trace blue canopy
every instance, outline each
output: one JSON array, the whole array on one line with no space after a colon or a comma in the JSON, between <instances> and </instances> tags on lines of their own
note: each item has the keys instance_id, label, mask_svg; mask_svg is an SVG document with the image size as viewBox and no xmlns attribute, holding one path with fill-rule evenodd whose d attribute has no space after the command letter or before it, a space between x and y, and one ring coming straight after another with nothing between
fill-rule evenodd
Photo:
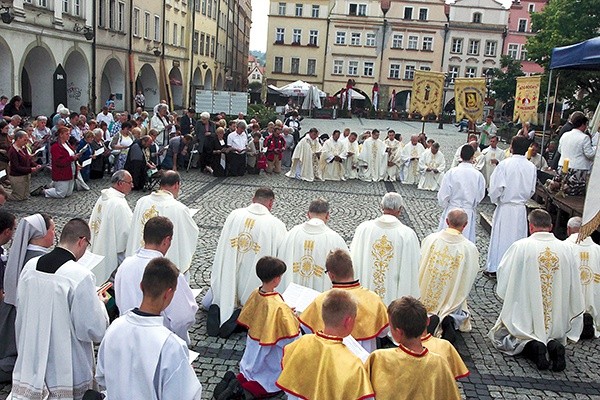
<instances>
[{"instance_id":1,"label":"blue canopy","mask_svg":"<svg viewBox=\"0 0 600 400\"><path fill-rule=\"evenodd\" d=\"M596 37L583 42L568 46L554 48L552 51L550 69L566 69L589 70L600 70L600 37Z\"/></svg>"}]
</instances>

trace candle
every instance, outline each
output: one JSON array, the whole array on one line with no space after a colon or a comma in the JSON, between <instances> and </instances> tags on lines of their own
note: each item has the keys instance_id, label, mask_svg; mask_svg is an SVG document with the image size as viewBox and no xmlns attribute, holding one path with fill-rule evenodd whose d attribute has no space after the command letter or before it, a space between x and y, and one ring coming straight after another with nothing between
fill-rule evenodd
<instances>
[{"instance_id":1,"label":"candle","mask_svg":"<svg viewBox=\"0 0 600 400\"><path fill-rule=\"evenodd\" d=\"M533 148L529 147L527 153L527 159L529 159L530 160L532 156L531 157L532 149Z\"/></svg>"},{"instance_id":2,"label":"candle","mask_svg":"<svg viewBox=\"0 0 600 400\"><path fill-rule=\"evenodd\" d=\"M565 158L563 162L562 169L562 173L566 174L568 172L569 164L569 159L567 158Z\"/></svg>"}]
</instances>

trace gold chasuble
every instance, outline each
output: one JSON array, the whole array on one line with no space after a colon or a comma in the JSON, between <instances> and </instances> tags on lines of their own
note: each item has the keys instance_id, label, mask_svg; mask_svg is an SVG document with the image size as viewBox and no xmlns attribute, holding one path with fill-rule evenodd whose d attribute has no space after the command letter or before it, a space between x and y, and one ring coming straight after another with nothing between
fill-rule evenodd
<instances>
[{"instance_id":1,"label":"gold chasuble","mask_svg":"<svg viewBox=\"0 0 600 400\"><path fill-rule=\"evenodd\" d=\"M388 325L388 318L386 306L378 295L374 292L362 287L358 281L347 283L334 283L332 288L337 289L347 290L355 297L358 302L358 306L356 320L351 336L358 341L362 341L376 338ZM327 292L318 295L299 317L300 321L314 332L318 332L324 330L324 324L321 315L322 306Z\"/></svg>"},{"instance_id":2,"label":"gold chasuble","mask_svg":"<svg viewBox=\"0 0 600 400\"><path fill-rule=\"evenodd\" d=\"M430 351L443 357L449 365L452 374L456 380L463 378L469 375L470 373L459 354L451 343L446 340L438 338L429 334L421 338L422 344L425 347Z\"/></svg>"},{"instance_id":3,"label":"gold chasuble","mask_svg":"<svg viewBox=\"0 0 600 400\"><path fill-rule=\"evenodd\" d=\"M360 359L349 350L342 342L343 338L326 335L320 332L319 333L306 335L285 347L282 362L283 370L277 381L276 385L287 393L294 396L309 400L356 400L374 398L374 393L365 369Z\"/></svg>"},{"instance_id":4,"label":"gold chasuble","mask_svg":"<svg viewBox=\"0 0 600 400\"><path fill-rule=\"evenodd\" d=\"M452 400L461 398L458 389L447 362L442 356L431 352L425 347L421 353L415 353L400 344L398 348L377 350L370 355L366 362L366 366L377 400L429 400L436 399Z\"/></svg>"},{"instance_id":5,"label":"gold chasuble","mask_svg":"<svg viewBox=\"0 0 600 400\"><path fill-rule=\"evenodd\" d=\"M259 289L255 289L252 293L243 307L238 318L237 323L247 328L249 337L258 342L262 346L269 346L274 345L279 341L283 339L290 339L298 336L300 332L300 327L299 322L291 308L286 304L281 296L278 292L272 292L262 293Z\"/></svg>"}]
</instances>

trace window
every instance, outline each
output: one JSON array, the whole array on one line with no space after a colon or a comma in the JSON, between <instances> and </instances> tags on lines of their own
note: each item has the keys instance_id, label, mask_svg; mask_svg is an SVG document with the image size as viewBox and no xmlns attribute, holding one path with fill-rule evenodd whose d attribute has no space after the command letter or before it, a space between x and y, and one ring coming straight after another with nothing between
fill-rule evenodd
<instances>
[{"instance_id":1,"label":"window","mask_svg":"<svg viewBox=\"0 0 600 400\"><path fill-rule=\"evenodd\" d=\"M215 57L216 39L214 36L211 36L211 42L210 57L213 58Z\"/></svg>"},{"instance_id":2,"label":"window","mask_svg":"<svg viewBox=\"0 0 600 400\"><path fill-rule=\"evenodd\" d=\"M367 33L366 36L366 41L365 45L369 47L374 47L376 44L376 37L375 33Z\"/></svg>"},{"instance_id":3,"label":"window","mask_svg":"<svg viewBox=\"0 0 600 400\"><path fill-rule=\"evenodd\" d=\"M535 4L531 3L528 5L528 9L529 13L531 13L535 12Z\"/></svg>"},{"instance_id":4,"label":"window","mask_svg":"<svg viewBox=\"0 0 600 400\"><path fill-rule=\"evenodd\" d=\"M358 68L359 62L357 61L349 61L348 64L348 75L352 75L354 76L358 75Z\"/></svg>"},{"instance_id":5,"label":"window","mask_svg":"<svg viewBox=\"0 0 600 400\"><path fill-rule=\"evenodd\" d=\"M363 75L368 77L372 77L374 73L374 63L372 62L364 62L363 67Z\"/></svg>"},{"instance_id":6,"label":"window","mask_svg":"<svg viewBox=\"0 0 600 400\"><path fill-rule=\"evenodd\" d=\"M156 15L155 14L154 21L154 40L156 41L160 41L161 37L160 30L161 26L160 21L160 17Z\"/></svg>"},{"instance_id":7,"label":"window","mask_svg":"<svg viewBox=\"0 0 600 400\"><path fill-rule=\"evenodd\" d=\"M199 49L199 53L200 55L204 55L205 39L205 34L203 33L200 34Z\"/></svg>"},{"instance_id":8,"label":"window","mask_svg":"<svg viewBox=\"0 0 600 400\"><path fill-rule=\"evenodd\" d=\"M275 57L274 64L274 72L279 73L281 73L283 70L283 57Z\"/></svg>"},{"instance_id":9,"label":"window","mask_svg":"<svg viewBox=\"0 0 600 400\"><path fill-rule=\"evenodd\" d=\"M320 6L318 5L312 5L312 10L311 14L312 18L319 18Z\"/></svg>"},{"instance_id":10,"label":"window","mask_svg":"<svg viewBox=\"0 0 600 400\"><path fill-rule=\"evenodd\" d=\"M100 1L98 5L98 26L100 27L104 27L105 25L105 5L104 1Z\"/></svg>"},{"instance_id":11,"label":"window","mask_svg":"<svg viewBox=\"0 0 600 400\"><path fill-rule=\"evenodd\" d=\"M199 12L200 10L200 0L194 0L194 11Z\"/></svg>"},{"instance_id":12,"label":"window","mask_svg":"<svg viewBox=\"0 0 600 400\"><path fill-rule=\"evenodd\" d=\"M62 9L63 13L68 13L69 9L69 0L62 0Z\"/></svg>"},{"instance_id":13,"label":"window","mask_svg":"<svg viewBox=\"0 0 600 400\"><path fill-rule=\"evenodd\" d=\"M462 38L453 38L452 40L451 53L458 53L462 54L463 40Z\"/></svg>"},{"instance_id":14,"label":"window","mask_svg":"<svg viewBox=\"0 0 600 400\"><path fill-rule=\"evenodd\" d=\"M144 37L145 39L149 39L150 37L150 13L146 12L145 11L144 19L145 17L144 32Z\"/></svg>"},{"instance_id":15,"label":"window","mask_svg":"<svg viewBox=\"0 0 600 400\"><path fill-rule=\"evenodd\" d=\"M343 60L334 60L333 67L333 74L335 75L339 75L343 74L344 62Z\"/></svg>"},{"instance_id":16,"label":"window","mask_svg":"<svg viewBox=\"0 0 600 400\"><path fill-rule=\"evenodd\" d=\"M525 45L521 45L521 51L520 60L524 61L528 60L528 55L527 51L525 47Z\"/></svg>"},{"instance_id":17,"label":"window","mask_svg":"<svg viewBox=\"0 0 600 400\"><path fill-rule=\"evenodd\" d=\"M313 46L317 46L318 44L318 31L316 30L310 30L309 33L309 45Z\"/></svg>"},{"instance_id":18,"label":"window","mask_svg":"<svg viewBox=\"0 0 600 400\"><path fill-rule=\"evenodd\" d=\"M302 17L303 13L303 4L299 4L298 2L295 6L295 16L298 17Z\"/></svg>"},{"instance_id":19,"label":"window","mask_svg":"<svg viewBox=\"0 0 600 400\"><path fill-rule=\"evenodd\" d=\"M212 2L211 0L207 0L207 16L208 18L212 18ZM216 13L216 10L215 11Z\"/></svg>"},{"instance_id":20,"label":"window","mask_svg":"<svg viewBox=\"0 0 600 400\"><path fill-rule=\"evenodd\" d=\"M181 26L180 31L180 46L185 46L185 30L184 26Z\"/></svg>"},{"instance_id":21,"label":"window","mask_svg":"<svg viewBox=\"0 0 600 400\"><path fill-rule=\"evenodd\" d=\"M205 56L209 56L210 54L210 35L208 34L206 34L206 39L204 49L204 54Z\"/></svg>"},{"instance_id":22,"label":"window","mask_svg":"<svg viewBox=\"0 0 600 400\"><path fill-rule=\"evenodd\" d=\"M408 47L406 48L413 50L417 50L418 48L418 36L416 36L410 35L408 38Z\"/></svg>"},{"instance_id":23,"label":"window","mask_svg":"<svg viewBox=\"0 0 600 400\"><path fill-rule=\"evenodd\" d=\"M202 14L205 15L206 15L206 6L207 0L202 0L201 9Z\"/></svg>"},{"instance_id":24,"label":"window","mask_svg":"<svg viewBox=\"0 0 600 400\"><path fill-rule=\"evenodd\" d=\"M301 40L301 29L293 29L293 35L292 42L295 43L300 44Z\"/></svg>"},{"instance_id":25,"label":"window","mask_svg":"<svg viewBox=\"0 0 600 400\"><path fill-rule=\"evenodd\" d=\"M513 58L513 59L517 59L518 57L519 44L509 44L508 46L508 50L507 55Z\"/></svg>"},{"instance_id":26,"label":"window","mask_svg":"<svg viewBox=\"0 0 600 400\"><path fill-rule=\"evenodd\" d=\"M414 65L407 65L405 68L404 79L407 80L412 80L414 79L415 67Z\"/></svg>"},{"instance_id":27,"label":"window","mask_svg":"<svg viewBox=\"0 0 600 400\"><path fill-rule=\"evenodd\" d=\"M169 42L170 28L170 21L166 21L165 24L165 35L164 39L165 43L167 43Z\"/></svg>"},{"instance_id":28,"label":"window","mask_svg":"<svg viewBox=\"0 0 600 400\"><path fill-rule=\"evenodd\" d=\"M173 31L172 44L175 46L177 46L178 40L178 24L174 23L173 26ZM165 30L168 32L168 29Z\"/></svg>"},{"instance_id":29,"label":"window","mask_svg":"<svg viewBox=\"0 0 600 400\"><path fill-rule=\"evenodd\" d=\"M121 32L124 32L124 28L125 26L124 22L125 18L125 4L124 2L120 2L118 3L117 22L117 30Z\"/></svg>"},{"instance_id":30,"label":"window","mask_svg":"<svg viewBox=\"0 0 600 400\"><path fill-rule=\"evenodd\" d=\"M116 1L114 0L110 0L109 2L108 23L108 28L114 31L115 25L116 3Z\"/></svg>"},{"instance_id":31,"label":"window","mask_svg":"<svg viewBox=\"0 0 600 400\"><path fill-rule=\"evenodd\" d=\"M433 37L423 37L422 48L422 50L427 51L432 51L433 49Z\"/></svg>"},{"instance_id":32,"label":"window","mask_svg":"<svg viewBox=\"0 0 600 400\"><path fill-rule=\"evenodd\" d=\"M314 59L308 59L307 62L307 75L316 75L316 60Z\"/></svg>"},{"instance_id":33,"label":"window","mask_svg":"<svg viewBox=\"0 0 600 400\"><path fill-rule=\"evenodd\" d=\"M140 9L136 8L133 11L133 35L135 36L139 36L139 29Z\"/></svg>"},{"instance_id":34,"label":"window","mask_svg":"<svg viewBox=\"0 0 600 400\"><path fill-rule=\"evenodd\" d=\"M278 15L285 16L286 14L286 3L279 3L278 6Z\"/></svg>"},{"instance_id":35,"label":"window","mask_svg":"<svg viewBox=\"0 0 600 400\"><path fill-rule=\"evenodd\" d=\"M413 8L411 7L405 7L404 10L404 19L409 20L413 19L412 18Z\"/></svg>"},{"instance_id":36,"label":"window","mask_svg":"<svg viewBox=\"0 0 600 400\"><path fill-rule=\"evenodd\" d=\"M477 55L479 54L479 50L480 42L479 40L471 40L473 39L469 40L469 45L467 53L469 55Z\"/></svg>"},{"instance_id":37,"label":"window","mask_svg":"<svg viewBox=\"0 0 600 400\"><path fill-rule=\"evenodd\" d=\"M458 76L459 78L460 67L458 66L449 66L448 73L448 75L451 79L451 83L454 83L454 81Z\"/></svg>"},{"instance_id":38,"label":"window","mask_svg":"<svg viewBox=\"0 0 600 400\"><path fill-rule=\"evenodd\" d=\"M349 15L358 16L366 16L367 11L366 4L362 4L350 3L349 8Z\"/></svg>"},{"instance_id":39,"label":"window","mask_svg":"<svg viewBox=\"0 0 600 400\"><path fill-rule=\"evenodd\" d=\"M427 65L423 65L422 67L421 65L419 69L422 71L430 71L431 69L431 67Z\"/></svg>"},{"instance_id":40,"label":"window","mask_svg":"<svg viewBox=\"0 0 600 400\"><path fill-rule=\"evenodd\" d=\"M477 75L477 68L475 67L466 67L465 72L465 77L468 78L475 78Z\"/></svg>"},{"instance_id":41,"label":"window","mask_svg":"<svg viewBox=\"0 0 600 400\"><path fill-rule=\"evenodd\" d=\"M477 12L473 14L472 22L475 23L481 23L482 21L482 14L478 12Z\"/></svg>"},{"instance_id":42,"label":"window","mask_svg":"<svg viewBox=\"0 0 600 400\"><path fill-rule=\"evenodd\" d=\"M403 44L403 35L401 34L393 34L392 41L392 48L402 48Z\"/></svg>"},{"instance_id":43,"label":"window","mask_svg":"<svg viewBox=\"0 0 600 400\"><path fill-rule=\"evenodd\" d=\"M390 64L389 78L394 79L400 79L401 64Z\"/></svg>"},{"instance_id":44,"label":"window","mask_svg":"<svg viewBox=\"0 0 600 400\"><path fill-rule=\"evenodd\" d=\"M338 31L337 33L336 31L336 42L334 42L338 45L345 45L346 39L346 32L342 32Z\"/></svg>"},{"instance_id":45,"label":"window","mask_svg":"<svg viewBox=\"0 0 600 400\"><path fill-rule=\"evenodd\" d=\"M518 32L526 32L527 30L527 19L519 19L518 24Z\"/></svg>"},{"instance_id":46,"label":"window","mask_svg":"<svg viewBox=\"0 0 600 400\"><path fill-rule=\"evenodd\" d=\"M361 43L361 33L357 33L353 32L352 34L351 32L351 45L360 45Z\"/></svg>"},{"instance_id":47,"label":"window","mask_svg":"<svg viewBox=\"0 0 600 400\"><path fill-rule=\"evenodd\" d=\"M419 11L419 20L424 21L426 21L428 16L428 9L424 8L420 8Z\"/></svg>"},{"instance_id":48,"label":"window","mask_svg":"<svg viewBox=\"0 0 600 400\"><path fill-rule=\"evenodd\" d=\"M295 57L292 57L291 60L291 66L290 73L293 74L299 74L299 69L300 59Z\"/></svg>"},{"instance_id":49,"label":"window","mask_svg":"<svg viewBox=\"0 0 600 400\"><path fill-rule=\"evenodd\" d=\"M47 0L38 0L38 6L41 7L47 7Z\"/></svg>"},{"instance_id":50,"label":"window","mask_svg":"<svg viewBox=\"0 0 600 400\"><path fill-rule=\"evenodd\" d=\"M497 42L495 41L486 41L485 54L485 56L491 57L495 57L496 56Z\"/></svg>"},{"instance_id":51,"label":"window","mask_svg":"<svg viewBox=\"0 0 600 400\"><path fill-rule=\"evenodd\" d=\"M367 12L366 4L359 4L358 9L358 15L361 16L366 16Z\"/></svg>"},{"instance_id":52,"label":"window","mask_svg":"<svg viewBox=\"0 0 600 400\"><path fill-rule=\"evenodd\" d=\"M199 34L199 32L197 31L195 31L193 36L192 47L192 52L194 53L198 53Z\"/></svg>"},{"instance_id":53,"label":"window","mask_svg":"<svg viewBox=\"0 0 600 400\"><path fill-rule=\"evenodd\" d=\"M73 8L72 13L77 16L80 16L81 14L81 0L74 0L73 3Z\"/></svg>"},{"instance_id":54,"label":"window","mask_svg":"<svg viewBox=\"0 0 600 400\"><path fill-rule=\"evenodd\" d=\"M286 28L276 28L276 43L284 43L285 29Z\"/></svg>"},{"instance_id":55,"label":"window","mask_svg":"<svg viewBox=\"0 0 600 400\"><path fill-rule=\"evenodd\" d=\"M212 20L216 20L217 16L218 9L217 2L218 1L214 0L213 3L213 10L214 10L212 18L214 19Z\"/></svg>"}]
</instances>

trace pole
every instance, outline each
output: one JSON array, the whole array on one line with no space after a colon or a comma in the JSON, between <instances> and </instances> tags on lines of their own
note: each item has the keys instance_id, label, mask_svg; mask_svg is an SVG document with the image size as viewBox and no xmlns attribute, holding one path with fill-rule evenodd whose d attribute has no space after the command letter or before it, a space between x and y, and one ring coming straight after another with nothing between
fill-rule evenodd
<instances>
[{"instance_id":1,"label":"pole","mask_svg":"<svg viewBox=\"0 0 600 400\"><path fill-rule=\"evenodd\" d=\"M551 130L552 125L553 117L555 113L556 105L557 101L557 97L559 81L560 74L558 72L556 79L555 90L554 94L553 103L549 126ZM550 140L552 136L552 133L550 133Z\"/></svg>"},{"instance_id":2,"label":"pole","mask_svg":"<svg viewBox=\"0 0 600 400\"><path fill-rule=\"evenodd\" d=\"M444 81L443 93L442 106L439 124L438 125L438 129L439 129L443 130L444 120L444 113L446 98L447 87L449 86L449 82L448 77L447 75Z\"/></svg>"},{"instance_id":3,"label":"pole","mask_svg":"<svg viewBox=\"0 0 600 400\"><path fill-rule=\"evenodd\" d=\"M421 133L423 134L426 132L424 131L425 125L425 117L422 117L422 129Z\"/></svg>"},{"instance_id":4,"label":"pole","mask_svg":"<svg viewBox=\"0 0 600 400\"><path fill-rule=\"evenodd\" d=\"M542 136L541 148L543 152L544 147L545 137L547 125L547 118L549 106L549 102L548 104L550 94L552 78L552 74L553 70L551 69L550 68L550 73L548 81L548 85L546 101L544 117L544 122Z\"/></svg>"}]
</instances>

